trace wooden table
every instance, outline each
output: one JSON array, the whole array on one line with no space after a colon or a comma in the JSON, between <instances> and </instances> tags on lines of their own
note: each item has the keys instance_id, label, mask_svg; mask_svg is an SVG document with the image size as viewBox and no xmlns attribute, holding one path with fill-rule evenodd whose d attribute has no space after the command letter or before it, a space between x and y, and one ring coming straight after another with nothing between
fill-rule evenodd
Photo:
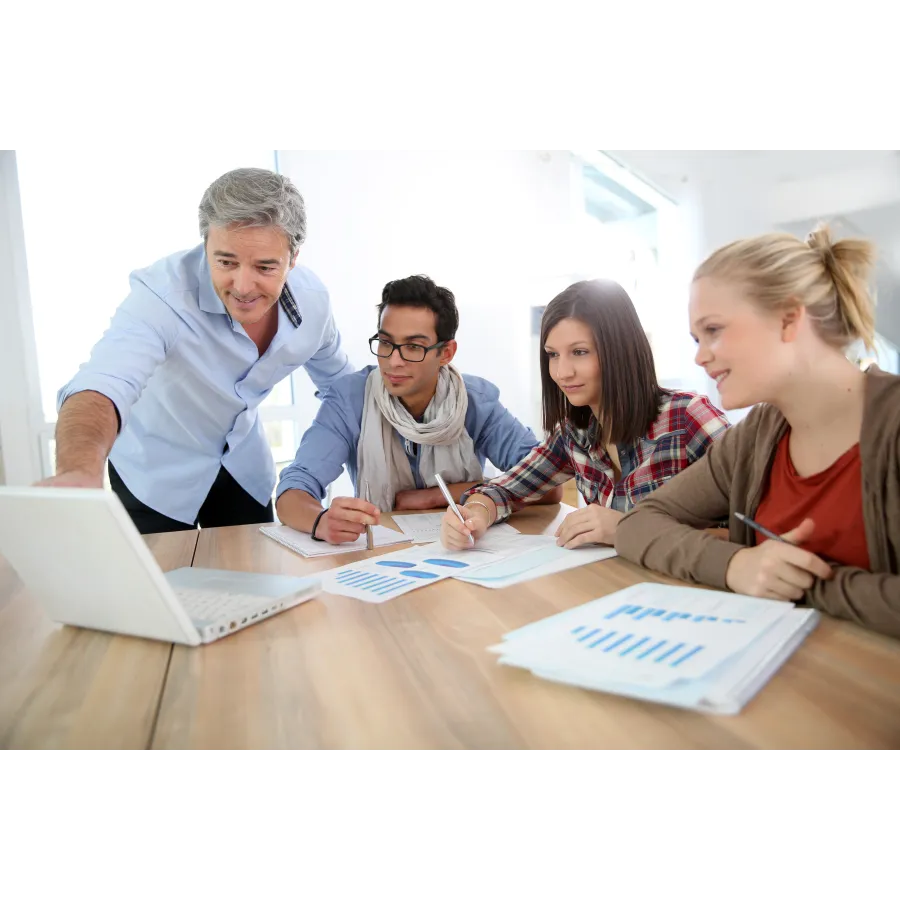
<instances>
[{"instance_id":1,"label":"wooden table","mask_svg":"<svg viewBox=\"0 0 900 900\"><path fill-rule=\"evenodd\" d=\"M523 671L500 666L486 648L507 631L639 581L667 581L617 558L498 591L448 580L379 605L327 594L206 647L191 648L52 625L23 591L10 569L0 564L0 747L324 748L900 748L900 642L827 618L739 717L713 717L545 682ZM150 536L147 541L164 569L185 565L306 575L365 557L366 552L307 561L261 535L255 525ZM536 507L517 515L513 521L522 532L551 531L568 508Z\"/></svg>"}]
</instances>

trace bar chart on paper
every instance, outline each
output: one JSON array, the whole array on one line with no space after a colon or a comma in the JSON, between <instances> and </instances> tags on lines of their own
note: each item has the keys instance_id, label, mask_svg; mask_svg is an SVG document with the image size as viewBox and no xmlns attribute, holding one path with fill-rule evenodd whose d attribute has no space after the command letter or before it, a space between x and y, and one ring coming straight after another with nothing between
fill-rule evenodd
<instances>
[{"instance_id":1,"label":"bar chart on paper","mask_svg":"<svg viewBox=\"0 0 900 900\"><path fill-rule=\"evenodd\" d=\"M641 628L631 619L623 619L621 624L586 622L569 627L563 632L557 629L545 634L505 642L500 648L506 659L527 659L529 669L555 673L576 672L586 673L594 677L634 684L665 685L683 678L701 677L730 656L746 642L740 638L721 640L703 633L710 625L693 625L702 633L669 633L674 620L661 624L656 617L648 627Z\"/></svg>"},{"instance_id":2,"label":"bar chart on paper","mask_svg":"<svg viewBox=\"0 0 900 900\"><path fill-rule=\"evenodd\" d=\"M609 620L622 616L630 616L635 622L650 617L657 617L664 621L679 621L684 620L694 622L720 622L724 624L733 624L746 623L745 619L715 616L670 610L663 608L645 607L638 605L632 605L624 604L614 611L607 614L604 618Z\"/></svg>"},{"instance_id":3,"label":"bar chart on paper","mask_svg":"<svg viewBox=\"0 0 900 900\"><path fill-rule=\"evenodd\" d=\"M684 678L699 678L748 645L787 610L775 602L691 589L643 585L619 592L617 597L603 598L526 627L508 636L503 651L506 656L526 652L533 666L556 671L577 669L603 677L644 684L665 684Z\"/></svg>"},{"instance_id":4,"label":"bar chart on paper","mask_svg":"<svg viewBox=\"0 0 900 900\"><path fill-rule=\"evenodd\" d=\"M656 664L663 664L676 668L704 651L704 645L690 642L660 639L626 630L591 628L581 625L574 628L570 632L575 642L582 644L588 649L596 650L600 653L616 653L620 658L633 654L635 659Z\"/></svg>"},{"instance_id":5,"label":"bar chart on paper","mask_svg":"<svg viewBox=\"0 0 900 900\"><path fill-rule=\"evenodd\" d=\"M383 602L410 591L475 568L495 558L495 553L476 551L448 552L436 545L432 544L397 552L351 564L324 574L323 585L328 592L341 594L370 602Z\"/></svg>"},{"instance_id":6,"label":"bar chart on paper","mask_svg":"<svg viewBox=\"0 0 900 900\"><path fill-rule=\"evenodd\" d=\"M547 680L709 712L737 713L780 666L815 624L817 613L795 609L792 604L690 587L641 583L507 633L501 643L488 648L499 655L501 664L521 668Z\"/></svg>"}]
</instances>

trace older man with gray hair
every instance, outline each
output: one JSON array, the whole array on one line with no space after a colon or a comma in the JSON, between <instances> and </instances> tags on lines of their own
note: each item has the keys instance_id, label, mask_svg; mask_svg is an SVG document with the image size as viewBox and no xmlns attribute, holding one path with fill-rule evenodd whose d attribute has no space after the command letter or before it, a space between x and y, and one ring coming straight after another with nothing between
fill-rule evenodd
<instances>
[{"instance_id":1,"label":"older man with gray hair","mask_svg":"<svg viewBox=\"0 0 900 900\"><path fill-rule=\"evenodd\" d=\"M267 170L246 168L227 172L208 187L199 205L201 244L130 274L131 290L85 364L58 395L57 475L41 484L52 486L102 487L104 462L108 461L110 483L142 533L273 521L274 464L258 416L258 408L275 384L303 365L320 392L353 370L342 347L326 288L313 273L295 262L307 232L303 198L288 178Z\"/></svg>"}]
</instances>

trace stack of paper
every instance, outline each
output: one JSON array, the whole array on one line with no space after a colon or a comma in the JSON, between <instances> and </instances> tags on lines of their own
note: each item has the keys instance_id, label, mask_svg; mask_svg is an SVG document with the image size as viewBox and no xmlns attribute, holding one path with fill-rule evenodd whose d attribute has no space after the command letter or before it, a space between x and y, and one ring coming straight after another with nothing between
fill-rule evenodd
<instances>
[{"instance_id":1,"label":"stack of paper","mask_svg":"<svg viewBox=\"0 0 900 900\"><path fill-rule=\"evenodd\" d=\"M445 513L424 513L420 514L406 514L394 516L394 522L410 540L417 543L434 542L440 540L441 523ZM518 530L508 523L501 523L490 528L492 533L509 534L519 534Z\"/></svg>"},{"instance_id":2,"label":"stack of paper","mask_svg":"<svg viewBox=\"0 0 900 900\"><path fill-rule=\"evenodd\" d=\"M260 532L286 547L306 557L318 557L366 550L366 538L363 533L357 541L336 545L313 540L309 534L297 531L285 525L267 525L259 527ZM409 536L376 524L372 529L375 548L409 542Z\"/></svg>"},{"instance_id":3,"label":"stack of paper","mask_svg":"<svg viewBox=\"0 0 900 900\"><path fill-rule=\"evenodd\" d=\"M596 690L720 714L736 714L780 667L818 622L816 611L796 608L791 604L702 589L642 583L506 634L502 643L489 649L499 654L502 664L528 669L538 677Z\"/></svg>"}]
</instances>

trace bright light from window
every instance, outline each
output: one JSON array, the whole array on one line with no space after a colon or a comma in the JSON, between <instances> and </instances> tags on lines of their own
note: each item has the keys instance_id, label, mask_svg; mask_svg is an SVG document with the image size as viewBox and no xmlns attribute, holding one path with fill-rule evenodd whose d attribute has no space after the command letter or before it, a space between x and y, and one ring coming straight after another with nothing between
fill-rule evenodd
<instances>
[{"instance_id":1,"label":"bright light from window","mask_svg":"<svg viewBox=\"0 0 900 900\"><path fill-rule=\"evenodd\" d=\"M93 148L16 151L44 416L49 422L56 419L56 392L74 375L109 324L114 311L128 293L129 272L147 266L167 255L199 244L197 209L204 190L213 180L225 172L243 165L274 169L275 151L131 150L114 153Z\"/></svg>"}]
</instances>

